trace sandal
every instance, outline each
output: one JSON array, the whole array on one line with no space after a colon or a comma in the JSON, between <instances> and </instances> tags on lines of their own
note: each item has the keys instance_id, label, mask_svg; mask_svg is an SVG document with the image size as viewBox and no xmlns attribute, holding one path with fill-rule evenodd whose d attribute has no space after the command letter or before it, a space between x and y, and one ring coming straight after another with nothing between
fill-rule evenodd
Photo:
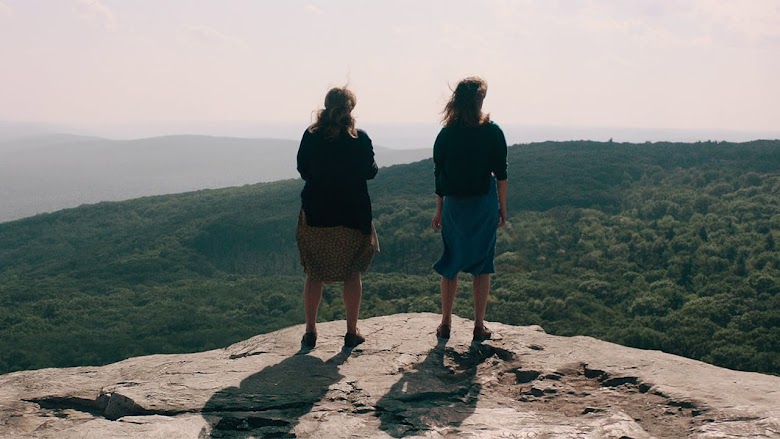
<instances>
[{"instance_id":1,"label":"sandal","mask_svg":"<svg viewBox=\"0 0 780 439\"><path fill-rule=\"evenodd\" d=\"M484 326L475 327L473 333L473 341L482 341L490 339L492 335L492 331Z\"/></svg>"},{"instance_id":2,"label":"sandal","mask_svg":"<svg viewBox=\"0 0 780 439\"><path fill-rule=\"evenodd\" d=\"M451 328L450 325L441 324L437 327L436 332L436 334L437 338L444 339L449 339L450 337Z\"/></svg>"},{"instance_id":3,"label":"sandal","mask_svg":"<svg viewBox=\"0 0 780 439\"><path fill-rule=\"evenodd\" d=\"M311 348L315 347L317 339L317 333L315 332L306 332L303 336L301 342L302 347Z\"/></svg>"},{"instance_id":4,"label":"sandal","mask_svg":"<svg viewBox=\"0 0 780 439\"><path fill-rule=\"evenodd\" d=\"M365 342L365 338L358 330L354 333L346 333L344 337L344 346L350 348L354 347L364 342Z\"/></svg>"}]
</instances>

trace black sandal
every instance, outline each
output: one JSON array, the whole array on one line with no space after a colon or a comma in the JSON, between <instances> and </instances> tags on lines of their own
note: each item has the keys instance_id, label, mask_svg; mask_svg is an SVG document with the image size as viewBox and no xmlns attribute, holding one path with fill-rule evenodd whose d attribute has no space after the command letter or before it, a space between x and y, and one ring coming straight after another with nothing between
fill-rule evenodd
<instances>
[{"instance_id":1,"label":"black sandal","mask_svg":"<svg viewBox=\"0 0 780 439\"><path fill-rule=\"evenodd\" d=\"M355 347L361 343L365 342L365 338L358 330L354 333L346 333L344 337L344 346L350 348Z\"/></svg>"},{"instance_id":2,"label":"black sandal","mask_svg":"<svg viewBox=\"0 0 780 439\"><path fill-rule=\"evenodd\" d=\"M484 326L479 327L475 327L473 333L473 341L484 341L490 339L492 335L492 331Z\"/></svg>"},{"instance_id":3,"label":"black sandal","mask_svg":"<svg viewBox=\"0 0 780 439\"><path fill-rule=\"evenodd\" d=\"M451 328L450 325L441 324L437 327L436 334L437 338L444 339L449 339L450 337Z\"/></svg>"},{"instance_id":4,"label":"black sandal","mask_svg":"<svg viewBox=\"0 0 780 439\"><path fill-rule=\"evenodd\" d=\"M315 332L306 332L303 336L301 342L302 347L308 348L312 348L315 347L317 339L317 333Z\"/></svg>"}]
</instances>

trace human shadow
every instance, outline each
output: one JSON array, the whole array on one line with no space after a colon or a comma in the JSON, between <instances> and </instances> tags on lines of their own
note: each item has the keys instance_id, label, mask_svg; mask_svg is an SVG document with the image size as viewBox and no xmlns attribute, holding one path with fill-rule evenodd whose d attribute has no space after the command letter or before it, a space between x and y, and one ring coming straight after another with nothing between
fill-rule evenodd
<instances>
[{"instance_id":1,"label":"human shadow","mask_svg":"<svg viewBox=\"0 0 780 439\"><path fill-rule=\"evenodd\" d=\"M380 420L380 429L391 436L397 438L420 434L435 427L458 427L466 419L474 413L481 390L481 385L475 380L478 366L493 354L480 345L473 345L468 352L463 353L445 347L447 340L440 340L422 361L415 364L405 371L402 376L376 404L376 415Z\"/></svg>"},{"instance_id":2,"label":"human shadow","mask_svg":"<svg viewBox=\"0 0 780 439\"><path fill-rule=\"evenodd\" d=\"M349 356L353 349L345 348L331 358L325 361L316 357L308 355L306 350L302 350L278 363L267 367L243 380L238 387L233 386L220 390L211 397L201 410L202 415L212 426L210 438L241 438L260 437L277 438L296 437L292 431L298 423L301 417L310 412L315 404L323 398L331 385L340 381L343 377L339 372L339 367Z\"/></svg>"}]
</instances>

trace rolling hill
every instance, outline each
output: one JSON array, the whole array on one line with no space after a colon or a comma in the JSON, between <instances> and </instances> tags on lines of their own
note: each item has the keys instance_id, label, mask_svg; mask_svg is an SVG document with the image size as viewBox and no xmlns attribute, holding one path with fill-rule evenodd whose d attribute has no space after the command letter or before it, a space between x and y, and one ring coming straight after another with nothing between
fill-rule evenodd
<instances>
[{"instance_id":1,"label":"rolling hill","mask_svg":"<svg viewBox=\"0 0 780 439\"><path fill-rule=\"evenodd\" d=\"M13 220L45 212L105 201L117 201L147 196L177 193L209 188L217 188L272 181L297 177L295 163L298 141L279 139L255 139L185 135L169 136L132 140L118 140L62 134L47 134L22 137L0 142L0 222ZM381 166L408 163L429 157L431 152L425 149L399 150L375 146L377 163Z\"/></svg>"},{"instance_id":2,"label":"rolling hill","mask_svg":"<svg viewBox=\"0 0 780 439\"><path fill-rule=\"evenodd\" d=\"M517 145L510 148L510 225L499 232L497 268L487 319L518 325L540 324L550 333L561 335L585 334L634 347L661 350L731 368L780 374L780 258L776 243L780 226L780 142L671 144L626 144L579 141ZM0 224L0 371L83 364L102 364L147 353L190 352L223 346L256 334L302 322L301 292L303 281L293 235L302 181L291 180L95 204ZM382 248L365 279L363 317L403 312L437 312L438 283L430 268L440 252L440 237L429 228L433 205L431 160L385 168L369 186ZM323 320L344 318L338 288L327 287L320 315ZM463 282L455 313L470 316L469 282Z\"/></svg>"}]
</instances>

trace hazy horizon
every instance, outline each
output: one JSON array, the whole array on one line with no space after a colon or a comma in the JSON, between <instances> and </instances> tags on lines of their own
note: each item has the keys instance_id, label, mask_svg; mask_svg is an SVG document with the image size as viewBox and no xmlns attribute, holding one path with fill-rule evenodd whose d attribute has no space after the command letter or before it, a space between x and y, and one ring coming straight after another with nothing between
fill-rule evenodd
<instances>
[{"instance_id":1,"label":"hazy horizon","mask_svg":"<svg viewBox=\"0 0 780 439\"><path fill-rule=\"evenodd\" d=\"M169 136L130 140L111 140L103 138L50 134L0 142L0 223L41 213L105 201L119 201L140 197L246 185L294 178L298 178L295 160L298 142L294 140L198 136ZM375 150L377 163L382 167L422 160L431 156L430 149L396 150L376 146Z\"/></svg>"},{"instance_id":2,"label":"hazy horizon","mask_svg":"<svg viewBox=\"0 0 780 439\"><path fill-rule=\"evenodd\" d=\"M651 0L633 3L620 0L449 0L378 2L291 0L283 2L155 0L0 0L0 52L4 56L0 77L0 113L0 195L31 203L50 196L73 195L79 202L260 180L252 168L264 161L250 145L238 180L222 180L233 169L207 158L229 149L228 144L257 145L241 139L269 139L286 141L276 168L294 172L294 149L330 87L348 84L358 101L353 114L378 147L409 151L383 151L397 157L429 151L437 134L442 109L457 81L472 74L482 76L489 84L484 110L503 128L509 144L549 141L587 140L641 143L648 142L743 141L780 138L780 2L769 0ZM157 145L168 143L160 135L204 135L236 138L232 141L202 142L199 166L215 173L206 185L197 172L177 174L181 162L196 160L195 146L175 145L181 156L167 157L168 170L151 151L117 150L127 162L124 186L162 182L131 193L122 189L98 195L100 183L111 178L112 159L88 140L77 140L82 155L50 154L16 138L61 133L108 139L100 145L128 145L132 142Z\"/></svg>"},{"instance_id":3,"label":"hazy horizon","mask_svg":"<svg viewBox=\"0 0 780 439\"><path fill-rule=\"evenodd\" d=\"M292 124L265 124L257 122L204 123L198 124L186 123L150 126L129 125L106 127L72 127L43 123L25 123L0 121L0 142L27 137L52 134L67 134L102 138L109 140L135 140L169 136L208 136L253 139L276 139L298 141L305 127ZM510 145L549 141L592 140L636 143L651 142L678 142L715 141L743 142L762 139L780 139L780 131L744 131L721 129L704 130L622 127L587 127L531 126L504 124L499 122ZM393 149L419 149L430 148L440 128L439 124L358 124L358 127L367 131L376 146Z\"/></svg>"}]
</instances>

